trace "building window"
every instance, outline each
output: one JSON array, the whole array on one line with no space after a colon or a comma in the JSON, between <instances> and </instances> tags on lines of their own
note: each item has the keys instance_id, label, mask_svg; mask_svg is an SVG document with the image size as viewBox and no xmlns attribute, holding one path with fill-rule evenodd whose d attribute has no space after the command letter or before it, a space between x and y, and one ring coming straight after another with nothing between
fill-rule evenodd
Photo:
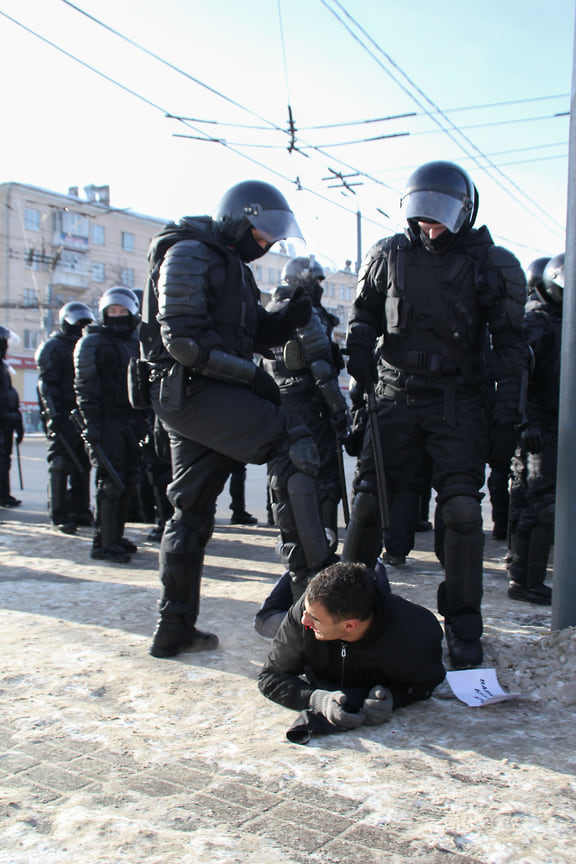
<instances>
[{"instance_id":1,"label":"building window","mask_svg":"<svg viewBox=\"0 0 576 864\"><path fill-rule=\"evenodd\" d=\"M34 308L38 307L38 299L37 290L30 288L25 288L24 291L23 303L24 307L29 308Z\"/></svg>"},{"instance_id":2,"label":"building window","mask_svg":"<svg viewBox=\"0 0 576 864\"><path fill-rule=\"evenodd\" d=\"M25 224L25 229L33 231L39 231L40 227L40 213L37 209L25 208L24 220Z\"/></svg>"},{"instance_id":3,"label":"building window","mask_svg":"<svg viewBox=\"0 0 576 864\"><path fill-rule=\"evenodd\" d=\"M42 341L43 337L41 332L39 331L24 329L23 341L25 349L34 350L37 348Z\"/></svg>"},{"instance_id":4,"label":"building window","mask_svg":"<svg viewBox=\"0 0 576 864\"><path fill-rule=\"evenodd\" d=\"M130 288L130 289L134 287L134 278L135 274L133 269L127 268L122 268L120 278L120 283L123 287Z\"/></svg>"},{"instance_id":5,"label":"building window","mask_svg":"<svg viewBox=\"0 0 576 864\"><path fill-rule=\"evenodd\" d=\"M91 224L91 240L92 244L97 245L105 245L105 227L97 224Z\"/></svg>"},{"instance_id":6,"label":"building window","mask_svg":"<svg viewBox=\"0 0 576 864\"><path fill-rule=\"evenodd\" d=\"M105 264L98 262L92 262L91 267L91 275L92 281L99 283L105 283Z\"/></svg>"},{"instance_id":7,"label":"building window","mask_svg":"<svg viewBox=\"0 0 576 864\"><path fill-rule=\"evenodd\" d=\"M134 251L134 234L127 232L122 232L122 249L126 251Z\"/></svg>"}]
</instances>

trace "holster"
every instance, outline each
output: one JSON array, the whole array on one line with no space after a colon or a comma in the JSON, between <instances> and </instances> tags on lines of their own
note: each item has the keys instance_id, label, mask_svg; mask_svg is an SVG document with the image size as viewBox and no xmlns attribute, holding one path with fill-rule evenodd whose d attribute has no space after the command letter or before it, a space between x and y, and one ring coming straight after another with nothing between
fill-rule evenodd
<instances>
[{"instance_id":1,"label":"holster","mask_svg":"<svg viewBox=\"0 0 576 864\"><path fill-rule=\"evenodd\" d=\"M185 367L176 362L172 366L168 374L162 377L160 386L159 401L162 408L166 413L172 413L180 411L182 407L185 382Z\"/></svg>"},{"instance_id":2,"label":"holster","mask_svg":"<svg viewBox=\"0 0 576 864\"><path fill-rule=\"evenodd\" d=\"M148 362L142 359L136 358L130 358L127 374L128 390L128 396L131 407L136 410L144 410L151 407L151 403L149 389L149 378L150 368Z\"/></svg>"}]
</instances>

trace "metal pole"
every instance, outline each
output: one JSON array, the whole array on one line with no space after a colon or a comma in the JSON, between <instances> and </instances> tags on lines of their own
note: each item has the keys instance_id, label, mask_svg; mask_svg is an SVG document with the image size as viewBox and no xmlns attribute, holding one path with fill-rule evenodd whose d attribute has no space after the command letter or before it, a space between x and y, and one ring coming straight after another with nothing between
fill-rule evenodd
<instances>
[{"instance_id":1,"label":"metal pole","mask_svg":"<svg viewBox=\"0 0 576 864\"><path fill-rule=\"evenodd\" d=\"M576 45L576 20L574 39L570 121L565 264L565 286L563 296L563 308L558 446L558 462L555 515L554 577L551 624L552 631L576 625L576 543L574 535L576 528L576 449L574 445L576 438L576 62L574 52Z\"/></svg>"},{"instance_id":2,"label":"metal pole","mask_svg":"<svg viewBox=\"0 0 576 864\"><path fill-rule=\"evenodd\" d=\"M357 212L357 252L356 269L356 273L359 272L362 261L362 234L361 219L362 217L359 209Z\"/></svg>"}]
</instances>

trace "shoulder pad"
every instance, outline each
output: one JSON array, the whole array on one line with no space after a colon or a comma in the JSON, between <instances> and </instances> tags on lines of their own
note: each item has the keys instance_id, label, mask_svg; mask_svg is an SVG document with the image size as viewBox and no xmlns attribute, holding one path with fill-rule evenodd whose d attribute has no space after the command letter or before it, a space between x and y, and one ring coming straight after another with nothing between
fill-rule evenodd
<instances>
[{"instance_id":1,"label":"shoulder pad","mask_svg":"<svg viewBox=\"0 0 576 864\"><path fill-rule=\"evenodd\" d=\"M498 246L490 246L487 251L487 259L490 264L503 271L506 280L521 285L526 285L526 278L519 261L508 249Z\"/></svg>"},{"instance_id":2,"label":"shoulder pad","mask_svg":"<svg viewBox=\"0 0 576 864\"><path fill-rule=\"evenodd\" d=\"M404 244L409 245L409 240L402 234L397 234L382 239L378 241L370 248L365 256L358 274L358 282L359 284L364 280L376 261L388 258L390 251L397 242L399 248L404 248Z\"/></svg>"}]
</instances>

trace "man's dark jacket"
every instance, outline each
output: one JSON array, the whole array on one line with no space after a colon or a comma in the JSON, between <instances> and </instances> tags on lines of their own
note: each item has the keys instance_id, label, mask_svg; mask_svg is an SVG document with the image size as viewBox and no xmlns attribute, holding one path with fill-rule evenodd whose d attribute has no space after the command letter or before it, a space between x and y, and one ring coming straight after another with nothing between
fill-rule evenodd
<instances>
[{"instance_id":1,"label":"man's dark jacket","mask_svg":"<svg viewBox=\"0 0 576 864\"><path fill-rule=\"evenodd\" d=\"M290 608L274 640L268 658L258 677L258 686L264 696L288 708L301 711L307 708L310 696L314 689L366 690L366 694L376 684L384 685L392 691L395 709L429 697L434 689L446 677L442 659L442 630L435 616L428 610L396 595L379 590L373 624L364 637L354 642L317 640L312 629L304 627L301 622L304 606L304 596Z\"/></svg>"}]
</instances>

